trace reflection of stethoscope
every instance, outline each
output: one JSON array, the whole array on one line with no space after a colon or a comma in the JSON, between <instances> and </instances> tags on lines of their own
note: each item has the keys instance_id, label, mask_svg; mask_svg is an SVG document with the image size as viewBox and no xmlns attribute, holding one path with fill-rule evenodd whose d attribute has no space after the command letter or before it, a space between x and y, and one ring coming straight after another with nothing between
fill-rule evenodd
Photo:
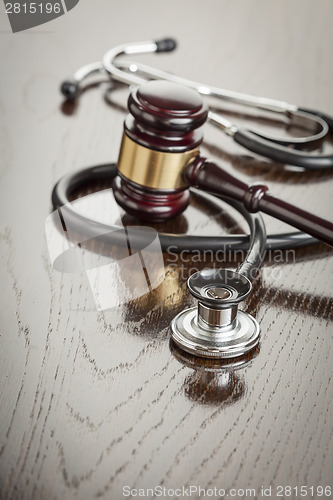
<instances>
[{"instance_id":1,"label":"reflection of stethoscope","mask_svg":"<svg viewBox=\"0 0 333 500\"><path fill-rule=\"evenodd\" d=\"M161 246L165 251L172 245L180 250L235 248L248 248L246 258L236 271L221 269L204 270L191 276L188 281L188 289L198 301L198 306L181 312L171 323L172 338L183 349L191 353L206 357L227 358L242 355L256 346L259 339L259 325L250 315L238 310L238 304L251 293L251 283L261 263L265 249L266 237L264 223L258 211L263 211L304 231L268 236L269 248L285 248L309 243L318 239L333 246L333 224L271 196L264 185L248 186L233 177L214 163L200 156L199 147L202 140L201 128L207 117L238 142L251 150L280 162L301 166L310 169L333 167L333 156L315 155L289 147L320 142L332 126L332 119L322 114L315 114L281 102L255 98L204 86L142 65L115 61L119 55L169 51L175 47L174 41L168 39L157 42L146 42L117 47L106 54L102 62L86 66L77 71L72 82L63 82L62 93L70 100L78 95L79 86L86 77L100 71L105 72L114 79L130 85L140 85L131 92L129 99L129 114L125 121L123 139L117 164L94 167L62 178L54 188L52 199L54 206L58 208L68 203L73 192L88 183L112 178L114 194L118 204L131 214L147 221L161 221L182 212L189 204L189 187L196 187L217 196L222 197L244 215L250 227L251 236L206 237L160 234ZM284 140L270 137L250 131L241 131L228 121L209 111L197 91L202 94L215 96L286 114L305 127L312 125L313 133L308 137ZM69 208L69 214L80 232L89 227L89 236L101 234L101 224ZM126 245L123 232L114 231L114 227L105 226L105 241ZM143 244L139 230L136 237L138 246ZM136 76L137 71L144 75L146 79ZM145 82L147 78L159 81Z\"/></svg>"},{"instance_id":2,"label":"reflection of stethoscope","mask_svg":"<svg viewBox=\"0 0 333 500\"><path fill-rule=\"evenodd\" d=\"M222 364L220 359L199 359L190 355L170 342L170 349L173 355L182 366L191 370L190 374L184 379L184 391L186 396L191 400L203 405L217 405L219 408L233 405L245 395L246 391L246 383L242 376L237 374L238 371L248 367L259 353L259 348L254 349L250 354L236 358L225 360Z\"/></svg>"}]
</instances>

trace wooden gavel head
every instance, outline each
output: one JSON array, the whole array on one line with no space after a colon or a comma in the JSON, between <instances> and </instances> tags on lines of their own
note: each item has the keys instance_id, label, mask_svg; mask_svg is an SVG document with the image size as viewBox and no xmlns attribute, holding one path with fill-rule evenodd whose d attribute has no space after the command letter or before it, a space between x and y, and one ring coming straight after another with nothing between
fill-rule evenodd
<instances>
[{"instance_id":1,"label":"wooden gavel head","mask_svg":"<svg viewBox=\"0 0 333 500\"><path fill-rule=\"evenodd\" d=\"M202 132L200 128L207 119L208 110L197 91L166 81L150 81L133 90L129 97L128 103L129 113L125 120L123 137L118 160L118 168L119 176L115 179L113 188L117 203L130 214L147 221L163 221L182 212L188 205L190 197L188 185L183 175L184 169L199 156L199 146L202 141Z\"/></svg>"}]
</instances>

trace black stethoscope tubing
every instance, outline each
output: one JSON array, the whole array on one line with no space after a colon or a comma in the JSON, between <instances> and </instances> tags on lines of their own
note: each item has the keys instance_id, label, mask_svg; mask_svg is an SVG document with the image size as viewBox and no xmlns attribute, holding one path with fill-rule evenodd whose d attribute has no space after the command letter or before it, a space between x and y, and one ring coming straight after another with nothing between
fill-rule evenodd
<instances>
[{"instance_id":1,"label":"black stethoscope tubing","mask_svg":"<svg viewBox=\"0 0 333 500\"><path fill-rule=\"evenodd\" d=\"M248 251L249 260L245 260L243 272L247 273L248 262L251 262L250 268L259 267L265 250L287 249L300 247L318 242L316 239L302 232L297 231L285 233L268 235L266 240L265 228L264 223L260 214L251 214L239 203L229 199L222 199L241 213L248 223L250 230L250 236L243 234L220 236L200 236L172 234L160 232L159 237L162 250L166 252L172 247L178 253L185 251L191 252L209 250L215 252L222 249L226 252L240 250ZM66 205L66 215L71 217L76 228L84 233L89 229L89 235L93 235L96 228L96 237L101 235L101 228L104 232L103 241L113 244L127 244L124 237L123 231L117 231L120 227L106 225L82 215L71 206L71 197L74 192L81 189L89 184L109 182L117 175L117 167L114 163L91 167L63 176L54 187L52 194L52 202L55 210ZM133 234L139 244L142 233L134 229Z\"/></svg>"}]
</instances>

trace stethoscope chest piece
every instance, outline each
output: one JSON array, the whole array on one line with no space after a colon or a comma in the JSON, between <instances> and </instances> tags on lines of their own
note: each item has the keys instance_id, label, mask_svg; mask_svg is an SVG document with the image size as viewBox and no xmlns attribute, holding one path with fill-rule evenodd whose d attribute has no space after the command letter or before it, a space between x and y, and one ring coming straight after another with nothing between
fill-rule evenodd
<instances>
[{"instance_id":1,"label":"stethoscope chest piece","mask_svg":"<svg viewBox=\"0 0 333 500\"><path fill-rule=\"evenodd\" d=\"M260 330L257 321L247 313L238 310L238 306L251 292L251 282L244 276L229 269L211 269L195 273L189 279L187 283L190 292L198 301L198 305L180 312L172 321L170 326L172 339L180 348L192 354L204 357L219 358L230 358L240 356L248 352L258 344Z\"/></svg>"}]
</instances>

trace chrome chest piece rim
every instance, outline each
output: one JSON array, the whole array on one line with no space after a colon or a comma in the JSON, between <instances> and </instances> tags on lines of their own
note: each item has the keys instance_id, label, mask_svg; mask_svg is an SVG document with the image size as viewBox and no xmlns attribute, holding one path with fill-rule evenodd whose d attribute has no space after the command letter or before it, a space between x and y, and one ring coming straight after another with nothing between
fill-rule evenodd
<instances>
[{"instance_id":1,"label":"chrome chest piece rim","mask_svg":"<svg viewBox=\"0 0 333 500\"><path fill-rule=\"evenodd\" d=\"M195 273L189 279L187 285L192 295L198 299L198 305L179 313L172 321L170 326L172 339L181 349L198 356L216 358L231 358L243 355L254 348L258 344L260 329L256 320L250 315L238 309L238 304L248 296L251 291L251 283L246 277L231 270L219 269L214 269Z\"/></svg>"}]
</instances>

